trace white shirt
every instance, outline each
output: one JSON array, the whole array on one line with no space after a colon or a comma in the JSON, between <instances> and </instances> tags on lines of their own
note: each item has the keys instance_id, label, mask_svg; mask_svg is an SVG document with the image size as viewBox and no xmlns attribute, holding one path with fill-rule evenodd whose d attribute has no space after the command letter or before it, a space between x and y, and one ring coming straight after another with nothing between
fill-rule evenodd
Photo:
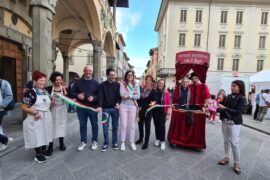
<instances>
[{"instance_id":1,"label":"white shirt","mask_svg":"<svg viewBox=\"0 0 270 180\"><path fill-rule=\"evenodd\" d=\"M259 95L260 100L259 101L259 105L260 107L267 106L265 102L265 101L270 102L270 99L269 94L263 93Z\"/></svg>"}]
</instances>

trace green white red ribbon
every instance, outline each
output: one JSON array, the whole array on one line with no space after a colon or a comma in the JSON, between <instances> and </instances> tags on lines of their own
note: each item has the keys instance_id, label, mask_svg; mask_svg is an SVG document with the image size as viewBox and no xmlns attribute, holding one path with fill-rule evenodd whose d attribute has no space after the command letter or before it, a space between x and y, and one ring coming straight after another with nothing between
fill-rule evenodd
<instances>
[{"instance_id":1,"label":"green white red ribbon","mask_svg":"<svg viewBox=\"0 0 270 180\"><path fill-rule=\"evenodd\" d=\"M89 106L87 106L68 97L62 94L58 93L54 93L56 96L68 104L73 105L73 106L81 108L90 110L96 112L97 112L97 109Z\"/></svg>"},{"instance_id":2,"label":"green white red ribbon","mask_svg":"<svg viewBox=\"0 0 270 180\"><path fill-rule=\"evenodd\" d=\"M174 105L156 105L149 107L146 112L145 115L146 116L148 115L146 114L154 109L167 107L171 107Z\"/></svg>"}]
</instances>

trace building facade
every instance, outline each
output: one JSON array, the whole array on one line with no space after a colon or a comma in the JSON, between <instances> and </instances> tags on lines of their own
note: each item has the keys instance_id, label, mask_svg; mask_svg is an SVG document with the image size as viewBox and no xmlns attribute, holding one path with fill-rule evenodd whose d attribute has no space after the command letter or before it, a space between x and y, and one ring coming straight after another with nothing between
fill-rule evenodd
<instances>
[{"instance_id":1,"label":"building facade","mask_svg":"<svg viewBox=\"0 0 270 180\"><path fill-rule=\"evenodd\" d=\"M241 79L248 83L248 78L255 73L264 69L270 69L270 39L269 41L270 25L269 17L270 11L270 0L175 0L163 0L160 9L155 28L158 33L159 44L158 69L158 76L167 78L168 84L174 84L175 64L175 54L182 51L193 50L209 52L211 54L210 65L207 77L207 84L209 85L211 92L216 93L220 87L229 90L227 86L221 82L230 82L235 79Z\"/></svg>"}]
</instances>

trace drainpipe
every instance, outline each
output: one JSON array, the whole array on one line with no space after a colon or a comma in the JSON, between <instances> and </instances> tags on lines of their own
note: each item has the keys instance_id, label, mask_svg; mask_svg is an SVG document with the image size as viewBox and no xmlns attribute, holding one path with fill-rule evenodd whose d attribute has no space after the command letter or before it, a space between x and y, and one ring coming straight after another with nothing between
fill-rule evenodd
<instances>
[{"instance_id":1,"label":"drainpipe","mask_svg":"<svg viewBox=\"0 0 270 180\"><path fill-rule=\"evenodd\" d=\"M214 0L211 0L209 6L209 10L208 21L208 25L207 38L207 43L206 52L208 52L209 42L209 37L210 23L211 9L212 1Z\"/></svg>"},{"instance_id":2,"label":"drainpipe","mask_svg":"<svg viewBox=\"0 0 270 180\"><path fill-rule=\"evenodd\" d=\"M117 0L114 0L113 9L113 16L114 22L116 25L116 8Z\"/></svg>"}]
</instances>

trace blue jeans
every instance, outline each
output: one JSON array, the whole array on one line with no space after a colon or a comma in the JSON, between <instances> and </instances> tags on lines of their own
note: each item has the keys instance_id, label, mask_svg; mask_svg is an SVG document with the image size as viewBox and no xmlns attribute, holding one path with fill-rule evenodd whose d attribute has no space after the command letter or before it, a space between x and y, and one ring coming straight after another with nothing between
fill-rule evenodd
<instances>
[{"instance_id":1,"label":"blue jeans","mask_svg":"<svg viewBox=\"0 0 270 180\"><path fill-rule=\"evenodd\" d=\"M91 123L92 129L92 142L95 141L97 142L98 136L98 121L97 112L94 112L90 110L79 108L77 108L77 115L79 120L80 126L80 130L81 142L87 143L87 121L89 116L89 118Z\"/></svg>"},{"instance_id":2,"label":"blue jeans","mask_svg":"<svg viewBox=\"0 0 270 180\"><path fill-rule=\"evenodd\" d=\"M109 131L108 133L109 128L110 116L112 120L112 144L117 144L117 135L118 127L119 113L118 109L112 108L105 108L104 110L103 108L103 113L107 113L109 115L107 119L106 123L103 124L104 143L105 146L105 144L108 145L109 143Z\"/></svg>"}]
</instances>

